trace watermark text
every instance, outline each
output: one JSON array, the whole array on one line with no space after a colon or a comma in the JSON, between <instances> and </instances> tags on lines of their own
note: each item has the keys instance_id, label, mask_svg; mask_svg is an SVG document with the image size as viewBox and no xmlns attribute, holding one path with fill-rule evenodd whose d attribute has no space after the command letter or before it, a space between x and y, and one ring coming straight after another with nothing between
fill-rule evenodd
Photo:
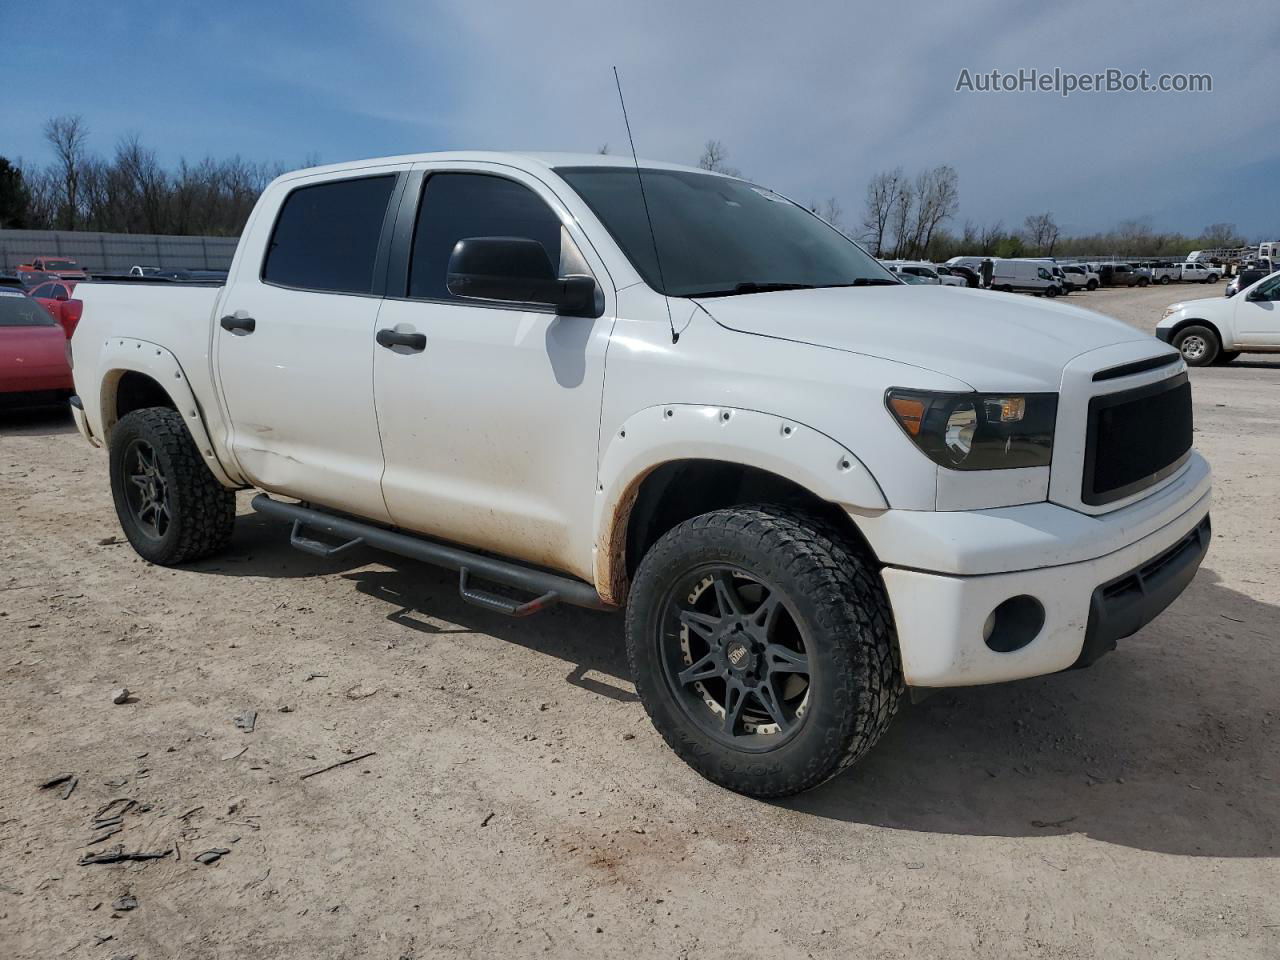
<instances>
[{"instance_id":1,"label":"watermark text","mask_svg":"<svg viewBox=\"0 0 1280 960\"><path fill-rule=\"evenodd\" d=\"M1170 73L1153 74L1146 70L1131 72L1113 68L1093 73L1076 73L1056 68L1051 71L1034 68L1020 68L1015 71L996 70L977 72L963 67L956 81L955 92L990 93L1046 93L1057 94L1065 98L1077 93L1126 93L1141 92L1164 93L1210 93L1213 89L1213 75L1202 73Z\"/></svg>"}]
</instances>

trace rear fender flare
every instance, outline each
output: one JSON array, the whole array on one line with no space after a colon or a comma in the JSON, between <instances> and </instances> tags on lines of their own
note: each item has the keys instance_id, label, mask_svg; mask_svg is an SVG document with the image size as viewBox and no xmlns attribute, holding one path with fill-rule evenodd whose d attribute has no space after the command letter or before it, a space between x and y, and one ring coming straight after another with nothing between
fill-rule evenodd
<instances>
[{"instance_id":1,"label":"rear fender flare","mask_svg":"<svg viewBox=\"0 0 1280 960\"><path fill-rule=\"evenodd\" d=\"M98 435L107 439L116 421L117 393L120 381L126 373L135 372L149 377L160 385L182 417L204 462L219 483L233 490L245 486L243 480L228 472L216 455L203 413L180 363L171 351L157 344L132 338L112 337L106 341L99 357L100 368L106 371L102 377L98 408Z\"/></svg>"}]
</instances>

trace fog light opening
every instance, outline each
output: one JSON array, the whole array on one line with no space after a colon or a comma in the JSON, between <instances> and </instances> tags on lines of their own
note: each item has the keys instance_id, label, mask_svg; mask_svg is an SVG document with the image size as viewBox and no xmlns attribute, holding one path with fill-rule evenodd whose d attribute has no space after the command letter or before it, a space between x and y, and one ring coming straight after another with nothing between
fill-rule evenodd
<instances>
[{"instance_id":1,"label":"fog light opening","mask_svg":"<svg viewBox=\"0 0 1280 960\"><path fill-rule=\"evenodd\" d=\"M1045 621L1044 606L1035 598L1028 595L1020 595L1006 600L993 609L983 625L983 639L987 646L994 651L1004 653L1017 651L1031 643L1040 633Z\"/></svg>"}]
</instances>

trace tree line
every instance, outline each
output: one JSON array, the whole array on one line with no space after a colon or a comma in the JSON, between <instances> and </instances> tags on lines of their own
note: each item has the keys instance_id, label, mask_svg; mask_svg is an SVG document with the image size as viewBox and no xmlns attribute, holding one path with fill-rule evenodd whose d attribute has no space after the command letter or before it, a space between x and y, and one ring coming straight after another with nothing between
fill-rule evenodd
<instances>
[{"instance_id":1,"label":"tree line","mask_svg":"<svg viewBox=\"0 0 1280 960\"><path fill-rule=\"evenodd\" d=\"M193 164L182 158L174 168L165 168L135 133L121 137L110 156L99 156L87 148L89 129L79 114L48 119L42 131L54 158L44 166L29 166L0 157L0 228L52 229L185 235L238 236L264 186L287 169L284 165L253 162L237 156L221 160L209 157ZM1192 249L1239 246L1245 241L1232 223L1211 224L1198 236L1157 232L1146 219L1125 220L1108 232L1064 237L1050 210L1028 215L1020 227L1006 228L1002 221L980 224L967 220L957 230L953 224L959 209L959 178L954 168L944 164L909 174L901 167L875 174L868 182L860 222L847 225L841 203L833 196L809 204L811 210L842 232L864 244L877 258L943 260L959 254L999 257L1073 255L1182 256ZM703 169L740 177L722 140L707 140L697 163ZM319 161L311 156L300 166L314 166Z\"/></svg>"},{"instance_id":2,"label":"tree line","mask_svg":"<svg viewBox=\"0 0 1280 960\"><path fill-rule=\"evenodd\" d=\"M238 236L264 186L286 169L283 165L252 162L237 156L226 159L207 158L194 163L182 158L173 169L162 166L154 149L144 145L135 133L121 137L110 156L95 155L87 146L89 130L81 116L71 115L50 118L42 130L54 158L44 166L29 166L0 156L0 228L77 230L184 235Z\"/></svg>"},{"instance_id":3,"label":"tree line","mask_svg":"<svg viewBox=\"0 0 1280 960\"><path fill-rule=\"evenodd\" d=\"M873 175L867 185L861 219L856 225L845 224L841 206L834 197L809 204L810 209L845 234L862 243L875 256L886 259L921 259L939 262L961 254L998 257L1118 255L1140 257L1180 257L1195 249L1244 246L1246 240L1233 223L1210 223L1199 235L1156 231L1148 219L1127 219L1108 231L1070 236L1063 235L1051 210L1027 215L1020 226L1007 228L1002 220L981 224L968 219L956 230L953 225L959 206L958 172L946 164L909 174L899 167ZM733 175L741 175L728 162L728 150L720 140L708 140L698 163L701 168Z\"/></svg>"}]
</instances>

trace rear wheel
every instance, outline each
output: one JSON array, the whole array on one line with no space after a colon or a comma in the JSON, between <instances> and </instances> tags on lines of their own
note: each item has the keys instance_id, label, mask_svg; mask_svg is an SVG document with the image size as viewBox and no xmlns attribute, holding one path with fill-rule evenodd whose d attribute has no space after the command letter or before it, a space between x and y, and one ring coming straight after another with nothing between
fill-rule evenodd
<instances>
[{"instance_id":1,"label":"rear wheel","mask_svg":"<svg viewBox=\"0 0 1280 960\"><path fill-rule=\"evenodd\" d=\"M1165 275L1160 278L1161 285L1166 285L1170 283L1170 277L1167 275Z\"/></svg>"},{"instance_id":2,"label":"rear wheel","mask_svg":"<svg viewBox=\"0 0 1280 960\"><path fill-rule=\"evenodd\" d=\"M864 555L822 520L768 506L720 510L687 520L664 535L645 556L637 572L628 605L626 627L628 656L638 692L653 723L672 749L701 775L726 788L755 797L777 797L800 792L827 780L863 756L881 736L896 711L902 682L889 604L877 571Z\"/></svg>"},{"instance_id":3,"label":"rear wheel","mask_svg":"<svg viewBox=\"0 0 1280 960\"><path fill-rule=\"evenodd\" d=\"M110 435L109 470L114 503L122 529L137 553L150 562L162 565L174 565L204 557L222 548L230 538L234 522L235 504L234 493L221 486L204 463L179 413L169 408L147 408L128 413L113 428Z\"/></svg>"},{"instance_id":4,"label":"rear wheel","mask_svg":"<svg viewBox=\"0 0 1280 960\"><path fill-rule=\"evenodd\" d=\"M1214 331L1202 325L1190 325L1179 330L1173 340L1173 346L1178 349L1189 366L1208 366L1214 362L1220 351L1220 343Z\"/></svg>"}]
</instances>

